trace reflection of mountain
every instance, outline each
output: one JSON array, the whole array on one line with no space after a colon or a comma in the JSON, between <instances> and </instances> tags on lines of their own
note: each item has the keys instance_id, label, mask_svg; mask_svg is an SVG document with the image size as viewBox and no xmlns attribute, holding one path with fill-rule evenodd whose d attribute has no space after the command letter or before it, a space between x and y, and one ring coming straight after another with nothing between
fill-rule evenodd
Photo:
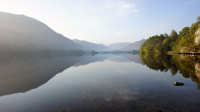
<instances>
[{"instance_id":1,"label":"reflection of mountain","mask_svg":"<svg viewBox=\"0 0 200 112\"><path fill-rule=\"evenodd\" d=\"M74 64L74 66L84 65L88 65L87 64L99 61L104 61L106 59L106 55L94 55L96 56L90 55L84 55L86 56L82 56L80 61Z\"/></svg>"},{"instance_id":2,"label":"reflection of mountain","mask_svg":"<svg viewBox=\"0 0 200 112\"><path fill-rule=\"evenodd\" d=\"M200 62L198 61L196 61L200 59L200 57L199 56L183 55L175 55L171 56L167 55L155 55L141 54L140 56L143 63L147 65L150 68L156 70L164 71L165 72L169 70L174 76L178 71L183 77L188 78L190 78L195 82L197 83L199 88L200 88L200 69Z\"/></svg>"},{"instance_id":3,"label":"reflection of mountain","mask_svg":"<svg viewBox=\"0 0 200 112\"><path fill-rule=\"evenodd\" d=\"M120 55L112 54L98 54L94 56L91 55L83 56L80 61L73 65L75 66L84 65L95 62L100 61L108 60L116 62L126 62L133 61L133 62L142 64L142 60L141 62L140 57L138 54L131 55L133 54L121 54L123 55L119 54Z\"/></svg>"},{"instance_id":4,"label":"reflection of mountain","mask_svg":"<svg viewBox=\"0 0 200 112\"><path fill-rule=\"evenodd\" d=\"M0 96L5 95L13 94L14 93L25 92L38 87L44 84L45 83L57 74L70 67L71 66L77 66L84 65L95 62L99 61L110 60L110 61L125 62L130 61L139 62L138 59L139 55L112 55L108 54L108 55L99 54L94 56L90 55L80 56L62 56L58 57L54 56L48 57L36 57L14 58L8 58L0 57Z\"/></svg>"},{"instance_id":5,"label":"reflection of mountain","mask_svg":"<svg viewBox=\"0 0 200 112\"><path fill-rule=\"evenodd\" d=\"M61 72L72 65L80 60L80 57L37 57L39 58L24 59L20 59L14 60L7 62L0 62L0 96L2 95L6 95L19 92L25 92L29 90L37 87L45 83L50 79L56 75L57 73Z\"/></svg>"},{"instance_id":6,"label":"reflection of mountain","mask_svg":"<svg viewBox=\"0 0 200 112\"><path fill-rule=\"evenodd\" d=\"M139 55L135 54L137 55L130 55L126 54L122 56L126 58L130 61L132 61L136 63L143 64L141 60Z\"/></svg>"}]
</instances>

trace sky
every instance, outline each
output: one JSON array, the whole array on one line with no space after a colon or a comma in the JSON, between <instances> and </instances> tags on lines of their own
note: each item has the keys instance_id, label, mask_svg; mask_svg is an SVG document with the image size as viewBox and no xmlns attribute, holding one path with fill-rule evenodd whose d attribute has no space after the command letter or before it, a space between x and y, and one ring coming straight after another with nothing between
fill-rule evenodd
<instances>
[{"instance_id":1,"label":"sky","mask_svg":"<svg viewBox=\"0 0 200 112\"><path fill-rule=\"evenodd\" d=\"M84 40L97 43L102 43L107 44L121 42L132 42L137 41L142 39L146 39L153 35L165 33L170 33L172 29L179 31L185 26L189 26L196 21L196 17L200 15L200 0L0 0L0 12L7 12L17 14L23 14L30 17L34 18L46 24L51 28L57 32L62 34L67 37L71 39L75 39Z\"/></svg>"}]
</instances>

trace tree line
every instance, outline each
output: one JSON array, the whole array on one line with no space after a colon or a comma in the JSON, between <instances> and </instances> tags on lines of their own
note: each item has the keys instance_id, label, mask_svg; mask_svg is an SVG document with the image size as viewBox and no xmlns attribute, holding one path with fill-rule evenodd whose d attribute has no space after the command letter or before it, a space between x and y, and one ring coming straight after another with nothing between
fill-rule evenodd
<instances>
[{"instance_id":1,"label":"tree line","mask_svg":"<svg viewBox=\"0 0 200 112\"><path fill-rule=\"evenodd\" d=\"M140 53L145 54L153 53L160 54L167 53L169 51L173 51L177 53L180 53L182 49L187 49L186 52L194 49L194 51L196 51L200 50L200 44L196 44L195 41L195 33L197 30L199 26L200 22L200 16L198 17L197 18L197 22L192 24L191 27L186 27L182 28L182 30L177 33L175 30L172 30L170 34L164 33L165 34L155 35L148 38L142 45L140 49Z\"/></svg>"}]
</instances>

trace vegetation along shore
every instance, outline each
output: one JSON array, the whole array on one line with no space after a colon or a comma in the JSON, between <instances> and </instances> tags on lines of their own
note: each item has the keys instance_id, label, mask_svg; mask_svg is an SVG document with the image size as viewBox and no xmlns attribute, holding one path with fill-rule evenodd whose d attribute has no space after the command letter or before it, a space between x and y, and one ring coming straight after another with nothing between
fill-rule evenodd
<instances>
[{"instance_id":1,"label":"vegetation along shore","mask_svg":"<svg viewBox=\"0 0 200 112\"><path fill-rule=\"evenodd\" d=\"M197 22L192 24L191 27L185 27L178 33L174 30L168 35L167 33L163 34L157 35L152 36L143 43L140 49L140 53L143 54L168 54L166 53L173 54L200 54L200 16L198 17L197 18Z\"/></svg>"}]
</instances>

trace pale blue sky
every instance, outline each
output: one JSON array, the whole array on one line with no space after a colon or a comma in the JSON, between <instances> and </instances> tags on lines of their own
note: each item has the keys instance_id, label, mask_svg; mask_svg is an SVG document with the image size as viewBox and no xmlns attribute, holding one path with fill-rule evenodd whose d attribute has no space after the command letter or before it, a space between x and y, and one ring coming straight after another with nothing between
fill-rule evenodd
<instances>
[{"instance_id":1,"label":"pale blue sky","mask_svg":"<svg viewBox=\"0 0 200 112\"><path fill-rule=\"evenodd\" d=\"M138 40L145 39L152 35L159 34L167 32L168 33L173 29L178 31L185 26L189 26L196 21L196 17L200 15L200 0L0 0L0 11L4 12L8 12L18 14L23 14L37 19L43 22L49 26L57 32L62 34L71 39L76 39L85 40L98 43L104 43L106 44L118 42L133 42Z\"/></svg>"}]
</instances>

